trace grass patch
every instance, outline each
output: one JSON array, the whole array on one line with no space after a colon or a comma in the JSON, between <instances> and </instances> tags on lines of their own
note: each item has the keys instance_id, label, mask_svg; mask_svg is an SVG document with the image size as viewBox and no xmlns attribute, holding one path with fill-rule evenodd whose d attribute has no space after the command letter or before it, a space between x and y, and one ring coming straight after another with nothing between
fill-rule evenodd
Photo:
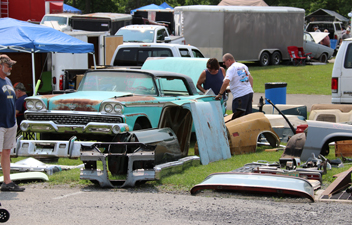
<instances>
[{"instance_id":1,"label":"grass patch","mask_svg":"<svg viewBox=\"0 0 352 225\"><path fill-rule=\"evenodd\" d=\"M265 83L276 82L283 82L287 83L287 94L304 94L327 95L331 95L331 80L333 65L333 63L328 63L324 65L315 65L317 66L310 65L302 66L282 65L262 67L254 63L249 63L245 62L248 67L254 80L253 86L254 92L259 93L265 93Z\"/></svg>"}]
</instances>

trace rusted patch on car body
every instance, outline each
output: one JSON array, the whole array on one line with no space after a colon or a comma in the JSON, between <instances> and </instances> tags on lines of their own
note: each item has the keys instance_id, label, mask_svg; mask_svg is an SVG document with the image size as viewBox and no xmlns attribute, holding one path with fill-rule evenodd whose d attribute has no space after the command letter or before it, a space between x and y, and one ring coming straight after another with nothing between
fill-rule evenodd
<instances>
[{"instance_id":1,"label":"rusted patch on car body","mask_svg":"<svg viewBox=\"0 0 352 225\"><path fill-rule=\"evenodd\" d=\"M101 101L85 99L61 99L53 102L53 104L56 106L52 108L56 110L62 110L81 111L96 111L98 110L94 108L94 106L100 104Z\"/></svg>"}]
</instances>

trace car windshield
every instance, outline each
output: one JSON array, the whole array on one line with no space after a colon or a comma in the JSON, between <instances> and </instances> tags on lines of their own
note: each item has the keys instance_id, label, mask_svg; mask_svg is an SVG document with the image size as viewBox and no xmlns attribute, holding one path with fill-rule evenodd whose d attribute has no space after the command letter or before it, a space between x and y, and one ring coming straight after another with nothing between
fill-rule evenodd
<instances>
[{"instance_id":1,"label":"car windshield","mask_svg":"<svg viewBox=\"0 0 352 225\"><path fill-rule=\"evenodd\" d=\"M117 72L105 71L106 72L100 71L102 72L90 72L86 73L79 86L78 91L92 91L123 92L127 92L139 95L157 95L156 89L154 85L154 81L152 77L147 74L132 72L125 72L121 71Z\"/></svg>"},{"instance_id":2,"label":"car windshield","mask_svg":"<svg viewBox=\"0 0 352 225\"><path fill-rule=\"evenodd\" d=\"M304 33L304 41L315 42L312 36L308 33Z\"/></svg>"},{"instance_id":3,"label":"car windshield","mask_svg":"<svg viewBox=\"0 0 352 225\"><path fill-rule=\"evenodd\" d=\"M118 35L122 35L123 37L123 41L126 42L137 42L152 43L154 38L154 31L150 30L143 30L145 29L137 30L121 29L115 34Z\"/></svg>"},{"instance_id":4,"label":"car windshield","mask_svg":"<svg viewBox=\"0 0 352 225\"><path fill-rule=\"evenodd\" d=\"M42 19L41 24L44 24L45 21L57 21L59 25L66 25L67 23L67 17L51 16L44 16L43 21Z\"/></svg>"}]
</instances>

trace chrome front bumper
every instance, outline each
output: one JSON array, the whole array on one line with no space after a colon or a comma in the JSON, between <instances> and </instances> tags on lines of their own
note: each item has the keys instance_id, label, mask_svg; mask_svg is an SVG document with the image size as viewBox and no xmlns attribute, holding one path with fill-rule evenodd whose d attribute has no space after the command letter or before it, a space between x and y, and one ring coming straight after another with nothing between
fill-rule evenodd
<instances>
[{"instance_id":1,"label":"chrome front bumper","mask_svg":"<svg viewBox=\"0 0 352 225\"><path fill-rule=\"evenodd\" d=\"M125 123L106 123L90 122L86 125L58 125L51 121L38 121L22 120L20 127L22 131L27 132L25 131L38 132L62 133L81 134L115 134L123 132L129 131L129 126Z\"/></svg>"}]
</instances>

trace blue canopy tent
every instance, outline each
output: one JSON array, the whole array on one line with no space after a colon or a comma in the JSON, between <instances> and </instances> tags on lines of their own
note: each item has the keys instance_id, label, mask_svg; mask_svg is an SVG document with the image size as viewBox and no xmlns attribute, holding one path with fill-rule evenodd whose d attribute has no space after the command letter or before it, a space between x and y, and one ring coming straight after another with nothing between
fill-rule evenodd
<instances>
[{"instance_id":1,"label":"blue canopy tent","mask_svg":"<svg viewBox=\"0 0 352 225\"><path fill-rule=\"evenodd\" d=\"M154 4L147 5L133 10L132 9L130 13L132 14L137 10L141 10L156 9L167 9L165 8L174 9L165 2L163 3L159 6Z\"/></svg>"},{"instance_id":2,"label":"blue canopy tent","mask_svg":"<svg viewBox=\"0 0 352 225\"><path fill-rule=\"evenodd\" d=\"M82 11L69 5L65 4L63 4L63 12L72 13L82 13Z\"/></svg>"},{"instance_id":3,"label":"blue canopy tent","mask_svg":"<svg viewBox=\"0 0 352 225\"><path fill-rule=\"evenodd\" d=\"M33 87L33 93L35 93L35 82L34 53L49 53L53 52L62 53L93 53L94 63L95 65L94 45L89 43L84 42L78 39L56 30L50 27L34 24L10 18L0 18L0 36L2 37L0 40L0 52L23 52L32 54L32 65Z\"/></svg>"},{"instance_id":4,"label":"blue canopy tent","mask_svg":"<svg viewBox=\"0 0 352 225\"><path fill-rule=\"evenodd\" d=\"M164 2L159 6L165 9L173 9L173 7L172 7L165 2Z\"/></svg>"}]
</instances>

